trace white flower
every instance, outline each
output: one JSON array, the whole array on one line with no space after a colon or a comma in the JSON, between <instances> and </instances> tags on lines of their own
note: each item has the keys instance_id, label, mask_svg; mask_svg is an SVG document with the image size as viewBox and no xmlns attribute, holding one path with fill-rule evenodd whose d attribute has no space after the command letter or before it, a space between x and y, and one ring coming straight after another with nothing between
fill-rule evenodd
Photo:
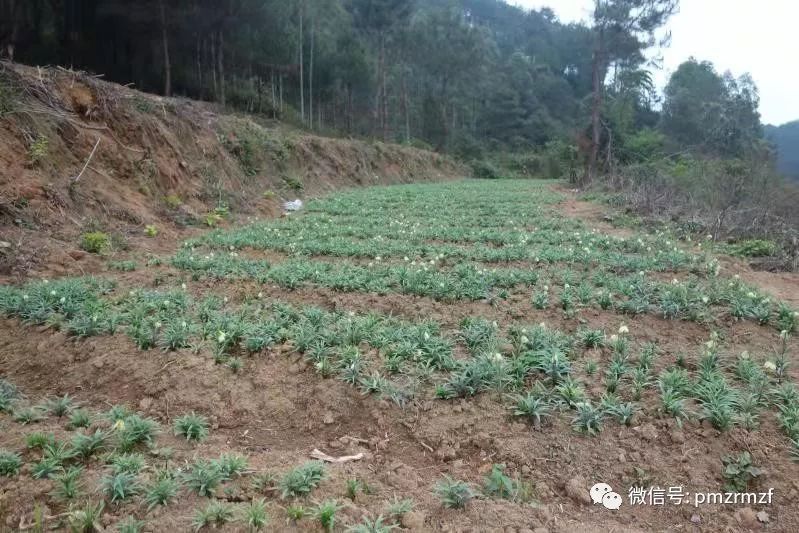
<instances>
[{"instance_id":1,"label":"white flower","mask_svg":"<svg viewBox=\"0 0 799 533\"><path fill-rule=\"evenodd\" d=\"M755 293L750 291L750 292L747 293L747 297L750 298L755 298Z\"/></svg>"},{"instance_id":2,"label":"white flower","mask_svg":"<svg viewBox=\"0 0 799 533\"><path fill-rule=\"evenodd\" d=\"M53 289L50 293L51 296L56 296L56 291L54 290Z\"/></svg>"},{"instance_id":3,"label":"white flower","mask_svg":"<svg viewBox=\"0 0 799 533\"><path fill-rule=\"evenodd\" d=\"M65 297L61 297L60 299L60 303L63 304L66 302L66 298Z\"/></svg>"},{"instance_id":4,"label":"white flower","mask_svg":"<svg viewBox=\"0 0 799 533\"><path fill-rule=\"evenodd\" d=\"M226 333L222 331L219 331L217 336L217 340L220 344L225 342L225 341L227 338Z\"/></svg>"},{"instance_id":5,"label":"white flower","mask_svg":"<svg viewBox=\"0 0 799 533\"><path fill-rule=\"evenodd\" d=\"M425 340L429 340L430 336L428 332L426 330L423 335L423 336Z\"/></svg>"},{"instance_id":6,"label":"white flower","mask_svg":"<svg viewBox=\"0 0 799 533\"><path fill-rule=\"evenodd\" d=\"M614 334L610 336L610 341L612 342L616 342L618 340L618 336L615 334Z\"/></svg>"},{"instance_id":7,"label":"white flower","mask_svg":"<svg viewBox=\"0 0 799 533\"><path fill-rule=\"evenodd\" d=\"M182 289L185 290L186 290L187 287L186 283L182 283L181 286Z\"/></svg>"},{"instance_id":8,"label":"white flower","mask_svg":"<svg viewBox=\"0 0 799 533\"><path fill-rule=\"evenodd\" d=\"M155 322L154 326L155 326L156 329L160 329L162 326L161 322Z\"/></svg>"},{"instance_id":9,"label":"white flower","mask_svg":"<svg viewBox=\"0 0 799 533\"><path fill-rule=\"evenodd\" d=\"M776 370L776 364L772 361L766 361L763 366L767 370L771 372L777 371Z\"/></svg>"},{"instance_id":10,"label":"white flower","mask_svg":"<svg viewBox=\"0 0 799 533\"><path fill-rule=\"evenodd\" d=\"M709 298L707 296L703 296L701 299L703 303L707 304L709 302Z\"/></svg>"},{"instance_id":11,"label":"white flower","mask_svg":"<svg viewBox=\"0 0 799 533\"><path fill-rule=\"evenodd\" d=\"M263 297L263 293L261 292L260 291L257 295L257 298L261 299Z\"/></svg>"},{"instance_id":12,"label":"white flower","mask_svg":"<svg viewBox=\"0 0 799 533\"><path fill-rule=\"evenodd\" d=\"M749 359L750 355L748 351L745 351L741 353L740 358L743 359Z\"/></svg>"},{"instance_id":13,"label":"white flower","mask_svg":"<svg viewBox=\"0 0 799 533\"><path fill-rule=\"evenodd\" d=\"M26 294L25 294L22 296L23 300L28 300L29 298L30 297Z\"/></svg>"},{"instance_id":14,"label":"white flower","mask_svg":"<svg viewBox=\"0 0 799 533\"><path fill-rule=\"evenodd\" d=\"M521 336L520 340L522 344L526 344L530 341L529 340L525 335Z\"/></svg>"},{"instance_id":15,"label":"white flower","mask_svg":"<svg viewBox=\"0 0 799 533\"><path fill-rule=\"evenodd\" d=\"M621 324L618 331L619 334L624 334L629 333L629 329L627 325L625 324Z\"/></svg>"},{"instance_id":16,"label":"white flower","mask_svg":"<svg viewBox=\"0 0 799 533\"><path fill-rule=\"evenodd\" d=\"M780 338L783 340L787 340L789 337L789 332L786 330L782 330L780 333Z\"/></svg>"}]
</instances>

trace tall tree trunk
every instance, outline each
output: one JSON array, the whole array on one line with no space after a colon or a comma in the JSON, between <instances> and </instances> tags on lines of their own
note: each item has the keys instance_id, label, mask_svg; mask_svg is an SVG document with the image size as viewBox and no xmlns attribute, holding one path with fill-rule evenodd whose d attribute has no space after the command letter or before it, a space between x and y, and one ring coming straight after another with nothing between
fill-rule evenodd
<instances>
[{"instance_id":1,"label":"tall tree trunk","mask_svg":"<svg viewBox=\"0 0 799 533\"><path fill-rule=\"evenodd\" d=\"M164 4L164 0L159 0L159 5L162 45L163 49L164 77L164 96L171 96L172 89L171 68L168 40L167 24Z\"/></svg>"},{"instance_id":2,"label":"tall tree trunk","mask_svg":"<svg viewBox=\"0 0 799 533\"><path fill-rule=\"evenodd\" d=\"M603 69L602 64L604 52L604 30L600 29L596 48L593 55L592 66L592 111L591 115L592 127L592 131L591 144L588 163L582 185L590 184L596 176L600 147L601 137L601 117L603 78L602 73Z\"/></svg>"},{"instance_id":3,"label":"tall tree trunk","mask_svg":"<svg viewBox=\"0 0 799 533\"><path fill-rule=\"evenodd\" d=\"M198 90L199 98L203 99L204 88L203 84L202 61L202 46L199 34L197 38L196 49L197 75L198 86Z\"/></svg>"},{"instance_id":4,"label":"tall tree trunk","mask_svg":"<svg viewBox=\"0 0 799 533\"><path fill-rule=\"evenodd\" d=\"M383 59L382 76L381 86L382 84L381 108L382 120L381 118L382 130L382 140L387 143L389 136L388 102L387 81L387 69L385 53L385 36L381 43Z\"/></svg>"},{"instance_id":5,"label":"tall tree trunk","mask_svg":"<svg viewBox=\"0 0 799 533\"><path fill-rule=\"evenodd\" d=\"M385 48L384 43L386 39L382 31L379 36L377 70L376 76L377 84L377 92L375 96L373 117L374 121L373 125L375 137L377 133L383 131L383 125L382 121L383 117L382 109L382 93L384 89L383 84L384 79L383 74L384 64Z\"/></svg>"},{"instance_id":6,"label":"tall tree trunk","mask_svg":"<svg viewBox=\"0 0 799 533\"><path fill-rule=\"evenodd\" d=\"M226 105L225 85L224 62L224 44L223 31L221 28L218 33L218 48L217 55L219 75L219 88L220 102L222 106Z\"/></svg>"},{"instance_id":7,"label":"tall tree trunk","mask_svg":"<svg viewBox=\"0 0 799 533\"><path fill-rule=\"evenodd\" d=\"M299 9L299 21L298 44L299 63L300 87L300 101L301 119L304 124L305 122L305 106L304 83L304 61L303 40L303 10L304 4L301 2Z\"/></svg>"},{"instance_id":8,"label":"tall tree trunk","mask_svg":"<svg viewBox=\"0 0 799 533\"><path fill-rule=\"evenodd\" d=\"M216 45L216 40L213 33L212 34L208 44L210 48L211 70L212 77L213 99L218 101L219 94L217 74Z\"/></svg>"},{"instance_id":9,"label":"tall tree trunk","mask_svg":"<svg viewBox=\"0 0 799 533\"><path fill-rule=\"evenodd\" d=\"M315 31L316 22L314 18L311 25L310 49L309 70L309 76L308 74L309 82L309 122L310 128L313 129L314 115L314 103L313 86L314 64Z\"/></svg>"},{"instance_id":10,"label":"tall tree trunk","mask_svg":"<svg viewBox=\"0 0 799 533\"><path fill-rule=\"evenodd\" d=\"M409 102L409 98L407 84L407 73L406 69L403 69L402 82L402 96L405 132L405 142L410 144L410 121Z\"/></svg>"}]
</instances>

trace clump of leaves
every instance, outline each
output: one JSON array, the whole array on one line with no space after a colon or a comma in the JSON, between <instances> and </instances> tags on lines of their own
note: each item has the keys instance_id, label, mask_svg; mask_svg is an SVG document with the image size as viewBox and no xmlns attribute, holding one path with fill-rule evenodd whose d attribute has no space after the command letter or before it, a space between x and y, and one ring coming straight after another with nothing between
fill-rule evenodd
<instances>
[{"instance_id":1,"label":"clump of leaves","mask_svg":"<svg viewBox=\"0 0 799 533\"><path fill-rule=\"evenodd\" d=\"M70 413L69 420L67 427L68 429L72 430L80 428L86 428L90 426L92 422L92 418L90 413L83 409L75 409Z\"/></svg>"},{"instance_id":2,"label":"clump of leaves","mask_svg":"<svg viewBox=\"0 0 799 533\"><path fill-rule=\"evenodd\" d=\"M601 430L602 423L604 416L602 410L594 406L589 402L582 402L576 405L576 414L572 421L572 426L574 430L584 434L592 436L598 434Z\"/></svg>"},{"instance_id":3,"label":"clump of leaves","mask_svg":"<svg viewBox=\"0 0 799 533\"><path fill-rule=\"evenodd\" d=\"M232 507L225 503L214 500L208 504L205 508L199 509L195 514L192 524L196 531L208 526L219 527L234 520L234 512Z\"/></svg>"},{"instance_id":4,"label":"clump of leaves","mask_svg":"<svg viewBox=\"0 0 799 533\"><path fill-rule=\"evenodd\" d=\"M342 508L335 499L331 499L320 503L313 511L314 515L324 530L329 532L332 531L335 525L335 517L337 512Z\"/></svg>"},{"instance_id":5,"label":"clump of leaves","mask_svg":"<svg viewBox=\"0 0 799 533\"><path fill-rule=\"evenodd\" d=\"M56 440L54 434L41 432L34 432L26 435L26 446L30 449L44 449L47 445L56 445Z\"/></svg>"},{"instance_id":6,"label":"clump of leaves","mask_svg":"<svg viewBox=\"0 0 799 533\"><path fill-rule=\"evenodd\" d=\"M525 395L516 397L516 404L513 410L514 416L521 416L530 420L536 429L540 428L544 419L551 416L551 405L543 398L531 393Z\"/></svg>"},{"instance_id":7,"label":"clump of leaves","mask_svg":"<svg viewBox=\"0 0 799 533\"><path fill-rule=\"evenodd\" d=\"M48 399L45 404L45 409L49 414L60 418L70 413L75 408L74 400L67 394L62 397Z\"/></svg>"},{"instance_id":8,"label":"clump of leaves","mask_svg":"<svg viewBox=\"0 0 799 533\"><path fill-rule=\"evenodd\" d=\"M177 481L169 475L155 481L145 489L144 498L144 503L147 504L148 511L158 506L166 506L177 494L179 486Z\"/></svg>"},{"instance_id":9,"label":"clump of leaves","mask_svg":"<svg viewBox=\"0 0 799 533\"><path fill-rule=\"evenodd\" d=\"M234 477L239 476L247 469L248 462L246 458L242 456L234 454L223 454L216 460L212 461L213 465L220 471L224 479L230 479Z\"/></svg>"},{"instance_id":10,"label":"clump of leaves","mask_svg":"<svg viewBox=\"0 0 799 533\"><path fill-rule=\"evenodd\" d=\"M186 437L187 440L201 441L209 434L207 418L193 412L177 418L174 424L175 435Z\"/></svg>"},{"instance_id":11,"label":"clump of leaves","mask_svg":"<svg viewBox=\"0 0 799 533\"><path fill-rule=\"evenodd\" d=\"M282 498L301 496L309 494L325 478L326 474L325 467L321 462L315 461L310 461L287 472L279 483Z\"/></svg>"},{"instance_id":12,"label":"clump of leaves","mask_svg":"<svg viewBox=\"0 0 799 533\"><path fill-rule=\"evenodd\" d=\"M286 507L286 511L287 517L291 520L296 522L303 519L304 517L308 515L308 511L300 504L293 504Z\"/></svg>"},{"instance_id":13,"label":"clump of leaves","mask_svg":"<svg viewBox=\"0 0 799 533\"><path fill-rule=\"evenodd\" d=\"M25 425L42 421L44 417L42 410L38 407L25 407L13 410L13 417L14 421L19 423Z\"/></svg>"},{"instance_id":14,"label":"clump of leaves","mask_svg":"<svg viewBox=\"0 0 799 533\"><path fill-rule=\"evenodd\" d=\"M212 496L216 487L225 479L218 466L213 461L197 460L191 466L188 472L184 474L183 479L184 483L192 490L201 496Z\"/></svg>"},{"instance_id":15,"label":"clump of leaves","mask_svg":"<svg viewBox=\"0 0 799 533\"><path fill-rule=\"evenodd\" d=\"M396 519L413 510L415 504L413 500L409 498L405 499L399 499L395 495L393 501L389 502L386 508L386 512L389 517Z\"/></svg>"},{"instance_id":16,"label":"clump of leaves","mask_svg":"<svg viewBox=\"0 0 799 533\"><path fill-rule=\"evenodd\" d=\"M109 499L113 503L117 503L137 494L141 491L141 487L135 475L127 472L122 472L109 475L103 478L101 482L102 491Z\"/></svg>"},{"instance_id":17,"label":"clump of leaves","mask_svg":"<svg viewBox=\"0 0 799 533\"><path fill-rule=\"evenodd\" d=\"M90 253L101 253L109 247L110 243L110 238L108 234L100 231L86 232L81 237L80 247L84 250Z\"/></svg>"},{"instance_id":18,"label":"clump of leaves","mask_svg":"<svg viewBox=\"0 0 799 533\"><path fill-rule=\"evenodd\" d=\"M84 468L77 466L71 466L62 473L55 476L56 487L53 492L53 496L60 500L73 500L80 494L81 490L80 477Z\"/></svg>"},{"instance_id":19,"label":"clump of leaves","mask_svg":"<svg viewBox=\"0 0 799 533\"><path fill-rule=\"evenodd\" d=\"M22 465L22 461L20 455L17 453L6 450L0 450L0 476L9 477L17 476Z\"/></svg>"},{"instance_id":20,"label":"clump of leaves","mask_svg":"<svg viewBox=\"0 0 799 533\"><path fill-rule=\"evenodd\" d=\"M154 441L155 436L159 430L159 426L156 421L136 414L132 414L121 420L117 420L114 427L116 428L118 447L121 451L129 451L139 444L151 445Z\"/></svg>"},{"instance_id":21,"label":"clump of leaves","mask_svg":"<svg viewBox=\"0 0 799 533\"><path fill-rule=\"evenodd\" d=\"M355 501L357 494L362 488L362 483L356 478L346 480L346 495L351 501Z\"/></svg>"},{"instance_id":22,"label":"clump of leaves","mask_svg":"<svg viewBox=\"0 0 799 533\"><path fill-rule=\"evenodd\" d=\"M57 473L63 470L61 462L52 457L46 457L34 466L31 472L32 477L35 479L48 479L52 477Z\"/></svg>"},{"instance_id":23,"label":"clump of leaves","mask_svg":"<svg viewBox=\"0 0 799 533\"><path fill-rule=\"evenodd\" d=\"M450 508L463 508L478 494L465 482L460 480L456 480L445 474L443 479L435 486L434 491L444 506Z\"/></svg>"},{"instance_id":24,"label":"clump of leaves","mask_svg":"<svg viewBox=\"0 0 799 533\"><path fill-rule=\"evenodd\" d=\"M347 533L387 533L399 527L397 524L389 524L385 523L385 519L381 514L375 519L370 521L369 517L364 517L361 523L354 525L347 529Z\"/></svg>"},{"instance_id":25,"label":"clump of leaves","mask_svg":"<svg viewBox=\"0 0 799 533\"><path fill-rule=\"evenodd\" d=\"M730 492L745 492L748 488L751 482L763 473L763 470L753 465L751 455L747 450L736 456L731 455L723 456L722 461L724 468L722 474L726 481L724 488Z\"/></svg>"},{"instance_id":26,"label":"clump of leaves","mask_svg":"<svg viewBox=\"0 0 799 533\"><path fill-rule=\"evenodd\" d=\"M504 465L494 464L491 471L485 479L483 489L483 493L489 496L509 500L514 500L518 491L517 482L504 474Z\"/></svg>"},{"instance_id":27,"label":"clump of leaves","mask_svg":"<svg viewBox=\"0 0 799 533\"><path fill-rule=\"evenodd\" d=\"M102 527L100 521L105 505L102 500L96 504L88 502L82 507L71 507L67 515L67 519L71 533L93 533L97 531L101 531Z\"/></svg>"},{"instance_id":28,"label":"clump of leaves","mask_svg":"<svg viewBox=\"0 0 799 533\"><path fill-rule=\"evenodd\" d=\"M72 448L75 454L80 457L86 459L106 448L109 435L107 432L97 428L93 434L88 434L78 433L73 436L72 441Z\"/></svg>"},{"instance_id":29,"label":"clump of leaves","mask_svg":"<svg viewBox=\"0 0 799 533\"><path fill-rule=\"evenodd\" d=\"M259 531L265 528L270 519L266 509L266 504L264 499L254 499L242 510L242 520L249 530L250 531Z\"/></svg>"},{"instance_id":30,"label":"clump of leaves","mask_svg":"<svg viewBox=\"0 0 799 533\"><path fill-rule=\"evenodd\" d=\"M117 474L122 473L137 474L145 467L145 459L143 455L138 453L118 453L111 456L108 461L114 473Z\"/></svg>"}]
</instances>

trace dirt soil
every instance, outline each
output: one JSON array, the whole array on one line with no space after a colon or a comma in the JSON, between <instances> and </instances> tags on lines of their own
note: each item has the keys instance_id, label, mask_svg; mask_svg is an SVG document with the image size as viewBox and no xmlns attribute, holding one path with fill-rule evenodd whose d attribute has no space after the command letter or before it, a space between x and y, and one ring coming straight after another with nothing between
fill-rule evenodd
<instances>
[{"instance_id":1,"label":"dirt soil","mask_svg":"<svg viewBox=\"0 0 799 533\"><path fill-rule=\"evenodd\" d=\"M290 346L278 346L249 363L243 376L220 370L208 356L187 350L142 352L124 335L75 340L46 328L29 327L4 318L0 322L0 376L14 383L32 401L67 393L93 412L106 411L110 405L125 404L163 424L157 445L174 449L173 465L230 451L246 455L252 471L281 473L307 459L314 448L335 456L363 453L363 460L328 467L330 474L307 504L334 497L344 504L339 516L340 528L383 513L387 500L413 497L417 507L401 519L403 530L476 532L799 531L799 479L785 440L772 418L763 417L760 430L720 432L696 420L679 427L670 419L658 417L656 402L644 402L642 415L629 427L616 426L591 439L579 435L561 418L539 430L511 420L504 399L486 393L468 401L421 400L403 409L334 379L323 380ZM198 217L212 206L203 195L203 164L225 177L224 189L239 193L240 219L279 215L278 199L293 197L267 165L250 179L220 141L214 123L249 119L221 117L212 107L191 102L158 99L69 72L35 70L5 65L32 99L14 120L0 119L0 205L2 241L9 242L1 272L6 282L44 276L107 273L106 262L78 250L77 236L95 216L104 229L126 235L127 249L116 252L120 259L172 253L183 239L205 229L176 222L181 212ZM288 291L275 287L205 280L191 283L188 288L195 296L211 291L238 300L263 290L265 298L359 312L376 311L416 320L430 318L453 330L463 316L482 316L504 322L545 323L571 332L581 325L553 310L537 311L529 305L529 294L514 291L503 305L478 302L447 304L405 295L342 294L321 289ZM458 166L444 158L404 148L297 135L292 141L290 170L303 171L304 197L341 187L421 179L447 179L458 174ZM767 472L759 490L776 489L772 505L677 505L625 507L614 513L590 502L587 489L595 482L615 483L622 494L646 472L648 485L714 492L722 485L720 457L732 450L749 450ZM656 372L682 355L694 365L694 348L708 338L711 327L724 332L729 350L772 348L774 333L751 323L694 324L646 316L636 319L636 339L658 341L663 351ZM479 486L493 463L505 463L508 473L531 483L533 505L479 497L463 510L444 509L431 490L444 473ZM31 479L28 465L18 479L0 478L0 531L31 530L35 503L46 505L44 516L57 517L68 509L50 496L53 481ZM110 532L119 518L132 514L146 518L148 531L187 531L194 511L208 501L184 491L174 504L148 512L141 504L108 505L100 524ZM64 421L53 418L25 427L0 412L0 447L21 450L26 434L34 430L64 435ZM797 303L796 277L752 272L731 260L723 266L782 299ZM176 416L193 410L211 418L210 438L196 445L172 436L168 429ZM584 219L604 232L625 235L604 221L601 208L570 196L562 205L564 214ZM273 494L267 499L272 531L322 531L312 518L293 523L285 520L285 502ZM114 275L122 288L153 284L153 277L178 277L170 266ZM31 166L24 131L35 137L47 130L53 158ZM621 317L591 310L583 316L588 326L616 330ZM216 496L236 503L256 496L243 480ZM135 169L145 153L157 170L142 190ZM102 148L76 186L69 187L99 135ZM349 501L344 493L346 479L365 480L370 490ZM172 193L186 200L179 210L165 208L162 199ZM161 230L155 239L142 236L142 227L156 222ZM104 472L96 459L86 471L92 483ZM606 362L610 353L597 349L593 357ZM43 119L35 110L63 115ZM275 198L263 198L266 189L277 191ZM238 531L233 524L220 530Z\"/></svg>"}]
</instances>

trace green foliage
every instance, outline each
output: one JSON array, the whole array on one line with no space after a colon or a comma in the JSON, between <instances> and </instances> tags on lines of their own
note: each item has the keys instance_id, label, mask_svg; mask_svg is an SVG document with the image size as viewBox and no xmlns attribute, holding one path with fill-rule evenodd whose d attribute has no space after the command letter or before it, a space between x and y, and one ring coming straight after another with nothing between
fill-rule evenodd
<instances>
[{"instance_id":1,"label":"green foliage","mask_svg":"<svg viewBox=\"0 0 799 533\"><path fill-rule=\"evenodd\" d=\"M40 134L31 144L28 150L28 154L31 164L35 165L39 164L48 157L49 149L49 142L48 138Z\"/></svg>"},{"instance_id":2,"label":"green foliage","mask_svg":"<svg viewBox=\"0 0 799 533\"><path fill-rule=\"evenodd\" d=\"M601 431L604 414L601 409L597 408L588 402L581 402L576 405L576 414L572 421L572 426L575 431L592 436L597 434Z\"/></svg>"},{"instance_id":3,"label":"green foliage","mask_svg":"<svg viewBox=\"0 0 799 533\"><path fill-rule=\"evenodd\" d=\"M64 501L69 500L73 500L81 494L81 488L80 477L84 468L77 466L72 466L54 477L55 483L55 487L52 494L57 499Z\"/></svg>"},{"instance_id":4,"label":"green foliage","mask_svg":"<svg viewBox=\"0 0 799 533\"><path fill-rule=\"evenodd\" d=\"M335 514L342 508L336 500L330 499L332 500L326 500L318 504L313 511L314 516L319 522L323 530L328 532L333 531L335 524Z\"/></svg>"},{"instance_id":5,"label":"green foliage","mask_svg":"<svg viewBox=\"0 0 799 533\"><path fill-rule=\"evenodd\" d=\"M71 507L67 515L67 522L71 533L93 533L102 530L102 526L99 522L106 504L102 500L96 504L87 501L82 507Z\"/></svg>"},{"instance_id":6,"label":"green foliage","mask_svg":"<svg viewBox=\"0 0 799 533\"><path fill-rule=\"evenodd\" d=\"M488 496L502 499L511 500L515 499L518 492L517 482L504 474L504 465L493 464L491 471L485 479L483 487L483 493Z\"/></svg>"},{"instance_id":7,"label":"green foliage","mask_svg":"<svg viewBox=\"0 0 799 533\"><path fill-rule=\"evenodd\" d=\"M157 236L159 232L157 226L153 225L146 225L145 227L144 234L148 237L153 238Z\"/></svg>"},{"instance_id":8,"label":"green foliage","mask_svg":"<svg viewBox=\"0 0 799 533\"><path fill-rule=\"evenodd\" d=\"M141 487L135 475L127 472L121 472L105 476L101 481L101 489L105 496L109 499L111 503L117 503L140 493Z\"/></svg>"},{"instance_id":9,"label":"green foliage","mask_svg":"<svg viewBox=\"0 0 799 533\"><path fill-rule=\"evenodd\" d=\"M445 507L458 509L463 508L477 495L471 487L463 481L457 480L445 475L441 481L435 486L434 491L441 502Z\"/></svg>"},{"instance_id":10,"label":"green foliage","mask_svg":"<svg viewBox=\"0 0 799 533\"><path fill-rule=\"evenodd\" d=\"M139 453L117 453L119 454L114 454L109 458L108 462L111 467L114 474L120 474L125 473L135 475L142 471L146 464L145 457Z\"/></svg>"},{"instance_id":11,"label":"green foliage","mask_svg":"<svg viewBox=\"0 0 799 533\"><path fill-rule=\"evenodd\" d=\"M155 481L144 489L144 495L143 500L147 505L148 511L158 506L165 506L176 497L179 487L178 481L169 476L165 476Z\"/></svg>"},{"instance_id":12,"label":"green foliage","mask_svg":"<svg viewBox=\"0 0 799 533\"><path fill-rule=\"evenodd\" d=\"M233 507L221 501L213 500L205 507L196 511L191 525L198 531L206 527L220 527L234 520L235 516Z\"/></svg>"},{"instance_id":13,"label":"green foliage","mask_svg":"<svg viewBox=\"0 0 799 533\"><path fill-rule=\"evenodd\" d=\"M2 449L4 450L0 450L0 476L9 477L13 477L17 475L23 463L19 454Z\"/></svg>"},{"instance_id":14,"label":"green foliage","mask_svg":"<svg viewBox=\"0 0 799 533\"><path fill-rule=\"evenodd\" d=\"M186 486L201 496L212 497L217 486L226 479L218 465L212 461L208 461L200 459L191 464L188 471L183 474L183 481Z\"/></svg>"},{"instance_id":15,"label":"green foliage","mask_svg":"<svg viewBox=\"0 0 799 533\"><path fill-rule=\"evenodd\" d=\"M188 440L200 441L207 437L208 433L208 422L206 418L193 412L182 416L175 420L174 427L176 435L184 437Z\"/></svg>"},{"instance_id":16,"label":"green foliage","mask_svg":"<svg viewBox=\"0 0 799 533\"><path fill-rule=\"evenodd\" d=\"M764 257L774 255L779 249L776 243L772 241L759 239L745 240L731 244L726 247L730 254L743 257Z\"/></svg>"},{"instance_id":17,"label":"green foliage","mask_svg":"<svg viewBox=\"0 0 799 533\"><path fill-rule=\"evenodd\" d=\"M280 480L278 484L282 498L294 497L307 495L320 484L320 483L326 476L325 466L321 462L315 461L311 461L295 468L286 473Z\"/></svg>"},{"instance_id":18,"label":"green foliage","mask_svg":"<svg viewBox=\"0 0 799 533\"><path fill-rule=\"evenodd\" d=\"M731 492L746 492L753 481L762 474L762 470L753 465L752 458L747 450L735 456L729 455L722 457L723 470L722 474L725 480L724 490Z\"/></svg>"},{"instance_id":19,"label":"green foliage","mask_svg":"<svg viewBox=\"0 0 799 533\"><path fill-rule=\"evenodd\" d=\"M242 510L242 520L247 527L249 531L261 531L268 525L270 518L266 509L266 503L264 499L254 499Z\"/></svg>"},{"instance_id":20,"label":"green foliage","mask_svg":"<svg viewBox=\"0 0 799 533\"><path fill-rule=\"evenodd\" d=\"M352 526L347 529L347 533L386 533L399 528L399 526L395 524L387 524L384 517L381 515L371 521L368 517L364 517L360 523Z\"/></svg>"},{"instance_id":21,"label":"green foliage","mask_svg":"<svg viewBox=\"0 0 799 533\"><path fill-rule=\"evenodd\" d=\"M80 247L87 252L99 254L107 250L110 245L111 241L108 234L100 231L85 232L81 237Z\"/></svg>"}]
</instances>

